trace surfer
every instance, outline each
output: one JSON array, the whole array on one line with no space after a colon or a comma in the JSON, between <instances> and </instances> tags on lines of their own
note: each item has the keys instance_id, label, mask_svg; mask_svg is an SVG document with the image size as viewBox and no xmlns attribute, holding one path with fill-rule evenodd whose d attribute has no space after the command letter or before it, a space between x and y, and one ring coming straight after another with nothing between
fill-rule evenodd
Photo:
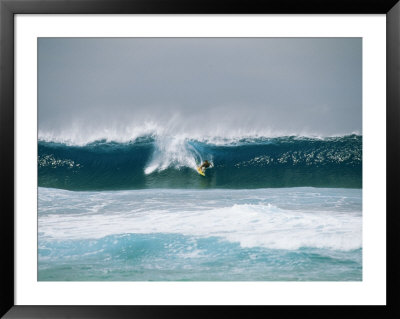
<instances>
[{"instance_id":1,"label":"surfer","mask_svg":"<svg viewBox=\"0 0 400 319\"><path fill-rule=\"evenodd\" d=\"M205 160L201 165L199 168L200 169L203 171L207 168L210 167L211 164L210 163L208 160Z\"/></svg>"}]
</instances>

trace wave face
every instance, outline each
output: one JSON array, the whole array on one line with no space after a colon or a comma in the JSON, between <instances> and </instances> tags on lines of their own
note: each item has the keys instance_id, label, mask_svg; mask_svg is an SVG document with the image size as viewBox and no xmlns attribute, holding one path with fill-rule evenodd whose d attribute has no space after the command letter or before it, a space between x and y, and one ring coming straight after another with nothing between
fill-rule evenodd
<instances>
[{"instance_id":1,"label":"wave face","mask_svg":"<svg viewBox=\"0 0 400 319\"><path fill-rule=\"evenodd\" d=\"M109 190L159 188L259 188L282 187L300 187L304 186L323 187L362 188L362 136L350 135L341 137L317 138L293 137L261 138L246 138L233 140L197 140L167 136L159 137L145 136L126 143L113 142L102 140L78 146L48 141L38 141L38 170L39 186L72 190ZM196 171L196 166L208 159L212 164L203 178Z\"/></svg>"}]
</instances>

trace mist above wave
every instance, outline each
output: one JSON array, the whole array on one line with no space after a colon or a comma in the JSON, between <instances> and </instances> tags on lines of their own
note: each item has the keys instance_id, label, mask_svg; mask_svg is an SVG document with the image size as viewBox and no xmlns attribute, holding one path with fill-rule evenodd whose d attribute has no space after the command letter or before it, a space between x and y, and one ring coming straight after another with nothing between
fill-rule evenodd
<instances>
[{"instance_id":1,"label":"mist above wave","mask_svg":"<svg viewBox=\"0 0 400 319\"><path fill-rule=\"evenodd\" d=\"M149 137L158 140L170 139L176 142L188 140L194 140L207 143L219 145L225 145L239 142L248 139L259 139L283 137L288 136L312 138L320 139L330 137L343 136L353 134L359 135L359 131L345 132L338 132L335 134L323 134L320 132L308 130L272 129L255 124L245 126L235 125L234 121L227 121L221 118L221 123L218 124L207 121L203 122L201 118L197 119L197 123L190 121L185 121L178 117L172 117L167 123L161 124L155 121L146 121L139 124L135 123L130 124L124 123L119 124L115 123L111 123L108 125L84 125L76 122L68 127L53 129L39 129L38 136L40 141L61 143L69 145L83 146L98 141L124 143L133 142L144 137Z\"/></svg>"}]
</instances>

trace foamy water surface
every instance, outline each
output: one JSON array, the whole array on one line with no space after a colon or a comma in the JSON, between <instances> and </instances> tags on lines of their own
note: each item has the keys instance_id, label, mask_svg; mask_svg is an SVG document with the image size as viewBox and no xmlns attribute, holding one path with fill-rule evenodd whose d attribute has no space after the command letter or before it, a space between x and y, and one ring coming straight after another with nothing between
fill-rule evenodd
<instances>
[{"instance_id":1,"label":"foamy water surface","mask_svg":"<svg viewBox=\"0 0 400 319\"><path fill-rule=\"evenodd\" d=\"M351 268L341 280L358 279L361 275L362 224L361 201L361 189L327 189L305 188L239 190L181 190L161 189L99 192L75 192L53 189L39 188L39 268L46 273L56 264L63 264L83 262L87 256L96 261L96 265L107 268L108 261L124 252L129 258L123 264L137 270L143 269L142 261L132 259L135 254L146 248L134 246L144 240L148 251L149 262L159 265L163 274L162 259L169 263L171 253L177 259L171 267L177 272L175 276L155 276L161 280L179 280L186 277L185 267L192 269L197 262L213 264L235 251L233 258L247 266L240 256L247 253L252 264L256 263L255 271L259 272L265 260L259 265L252 256L264 256L278 253L298 265L299 269L305 266L310 253L318 255L325 264L327 256L337 255L335 263ZM151 275L142 273L137 277L133 275L123 280L152 280ZM240 280L258 280L259 275L246 273ZM326 280L323 269L312 280ZM205 249L199 249L199 242L212 241ZM197 264L199 273L192 278L206 278ZM235 267L235 272L247 272L245 268ZM229 269L226 274L221 276L220 280L228 280ZM285 271L282 266L276 266L275 272ZM118 277L119 271L114 269L113 274ZM153 251L160 244L163 249ZM318 259L312 267L318 267ZM215 265L217 274L221 269ZM112 252L105 253L114 247Z\"/></svg>"}]
</instances>

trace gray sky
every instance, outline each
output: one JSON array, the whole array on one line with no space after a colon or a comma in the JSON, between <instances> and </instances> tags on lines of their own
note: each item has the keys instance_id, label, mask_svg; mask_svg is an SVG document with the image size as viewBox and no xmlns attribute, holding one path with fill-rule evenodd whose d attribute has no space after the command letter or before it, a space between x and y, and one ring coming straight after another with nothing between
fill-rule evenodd
<instances>
[{"instance_id":1,"label":"gray sky","mask_svg":"<svg viewBox=\"0 0 400 319\"><path fill-rule=\"evenodd\" d=\"M230 135L241 134L282 135L290 134L309 135L339 135L357 132L361 134L362 122L362 38L90 38L40 38L38 42L39 100L39 136L48 136L70 138L81 136L103 137L136 135L145 129L158 128L163 133L184 133L190 135Z\"/></svg>"}]
</instances>

